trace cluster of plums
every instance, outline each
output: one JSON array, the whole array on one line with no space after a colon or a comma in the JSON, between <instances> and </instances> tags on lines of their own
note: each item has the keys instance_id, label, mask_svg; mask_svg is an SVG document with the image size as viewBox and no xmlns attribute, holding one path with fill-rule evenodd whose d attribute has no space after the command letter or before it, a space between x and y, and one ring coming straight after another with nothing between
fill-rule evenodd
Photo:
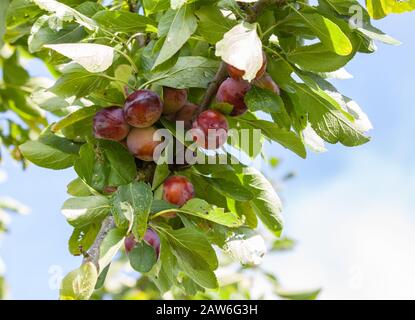
<instances>
[{"instance_id":1,"label":"cluster of plums","mask_svg":"<svg viewBox=\"0 0 415 320\"><path fill-rule=\"evenodd\" d=\"M95 138L117 141L125 144L130 152L137 158L143 161L154 161L154 151L161 142L155 139L157 129L154 125L160 118L163 114L166 118L176 121L183 121L186 129L191 129L194 141L202 147L212 149L217 149L227 142L228 123L224 115L217 111L213 110L207 110L200 113L198 106L187 101L187 90L163 87L163 102L157 93L149 90L137 90L127 97L123 108L115 107L111 107L100 110L94 117L93 122L93 127ZM210 129L222 130L222 134L216 139L216 143L209 143Z\"/></svg>"},{"instance_id":2,"label":"cluster of plums","mask_svg":"<svg viewBox=\"0 0 415 320\"><path fill-rule=\"evenodd\" d=\"M123 107L111 107L103 109L96 114L93 120L93 130L96 138L117 141L124 144L135 157L143 161L154 161L154 151L160 142L155 139L157 129L154 125L163 116L172 121L183 121L185 129L190 130L194 140L201 147L207 149L217 149L226 143L229 126L226 117L218 111L209 109L202 112L199 106L188 101L188 91L184 89L179 89L163 87L163 101L158 94L150 90L137 90L128 96ZM253 84L259 87L270 90L278 94L280 93L279 87L266 72L267 61L264 54L264 62L254 81L250 83L242 79L244 72L230 65L227 66L229 77L220 85L216 97L217 102L231 104L233 107L230 116L242 116L248 109L244 100L246 94ZM163 199L168 202L179 207L195 196L194 186L186 177L177 175L167 178L163 185ZM149 227L143 239L156 250L157 257L160 251L160 238L154 230ZM132 235L125 239L125 246L127 253L132 251L137 242ZM165 214L165 218L175 217L174 213ZM211 130L217 133L212 135Z\"/></svg>"},{"instance_id":3,"label":"cluster of plums","mask_svg":"<svg viewBox=\"0 0 415 320\"><path fill-rule=\"evenodd\" d=\"M124 142L132 154L139 159L145 161L153 161L153 153L160 141L155 141L154 137L157 129L154 125L162 115L172 121L183 121L185 129L190 130L194 140L197 144L206 149L216 149L224 145L227 140L227 133L229 128L227 118L217 110L208 110L201 112L199 106L188 101L188 90L163 87L163 101L157 93L150 90L138 90L129 95L126 100L123 108L115 107L104 108L95 115L93 122L94 135L98 138ZM257 74L255 80L251 83L242 79L244 72L230 65L227 66L229 77L220 85L215 100L220 103L227 103L233 106L230 116L239 116L244 114L248 109L244 99L246 94L253 84L259 87L270 90L278 94L280 93L279 87L266 72L267 60L264 54L263 65ZM211 134L212 129L217 134Z\"/></svg>"},{"instance_id":4,"label":"cluster of plums","mask_svg":"<svg viewBox=\"0 0 415 320\"><path fill-rule=\"evenodd\" d=\"M217 101L227 103L233 106L231 113L231 116L239 116L245 114L248 109L244 99L246 94L251 88L252 85L260 87L264 89L270 90L279 95L280 94L280 90L278 86L268 74L266 74L267 62L266 54L263 54L263 63L261 68L257 73L254 81L250 83L242 78L244 76L245 72L227 64L227 69L229 76L221 85L218 90L216 98Z\"/></svg>"}]
</instances>

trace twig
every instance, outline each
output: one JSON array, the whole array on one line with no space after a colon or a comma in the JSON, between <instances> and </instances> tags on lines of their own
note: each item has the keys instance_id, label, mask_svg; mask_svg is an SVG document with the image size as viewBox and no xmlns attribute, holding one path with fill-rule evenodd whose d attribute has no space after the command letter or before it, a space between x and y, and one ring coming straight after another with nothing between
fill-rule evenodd
<instances>
[{"instance_id":1,"label":"twig","mask_svg":"<svg viewBox=\"0 0 415 320\"><path fill-rule=\"evenodd\" d=\"M129 11L133 13L136 13L137 11L137 4L135 0L127 0L127 2L129 7Z\"/></svg>"},{"instance_id":2,"label":"twig","mask_svg":"<svg viewBox=\"0 0 415 320\"><path fill-rule=\"evenodd\" d=\"M201 103L201 111L202 111L208 108L208 107L212 101L214 96L219 88L220 84L226 79L227 75L227 70L226 63L222 62L221 62L220 66L214 78L208 87Z\"/></svg>"},{"instance_id":3,"label":"twig","mask_svg":"<svg viewBox=\"0 0 415 320\"><path fill-rule=\"evenodd\" d=\"M115 224L114 219L112 216L108 216L103 222L100 230L93 244L87 252L84 259L83 260L83 264L90 262L92 262L96 267L99 273L99 268L100 248L102 243L109 231L115 227Z\"/></svg>"},{"instance_id":4,"label":"twig","mask_svg":"<svg viewBox=\"0 0 415 320\"><path fill-rule=\"evenodd\" d=\"M210 83L203 97L200 110L202 111L207 109L212 101L221 83L225 80L227 76L226 63L222 62L214 78ZM255 22L260 14L266 7L270 5L280 3L282 3L286 0L259 0L255 5L248 9L248 13L246 21L250 23Z\"/></svg>"},{"instance_id":5,"label":"twig","mask_svg":"<svg viewBox=\"0 0 415 320\"><path fill-rule=\"evenodd\" d=\"M247 22L251 23L255 22L262 11L267 7L271 5L276 4L284 3L286 1L284 0L260 0L250 9L248 13Z\"/></svg>"}]
</instances>

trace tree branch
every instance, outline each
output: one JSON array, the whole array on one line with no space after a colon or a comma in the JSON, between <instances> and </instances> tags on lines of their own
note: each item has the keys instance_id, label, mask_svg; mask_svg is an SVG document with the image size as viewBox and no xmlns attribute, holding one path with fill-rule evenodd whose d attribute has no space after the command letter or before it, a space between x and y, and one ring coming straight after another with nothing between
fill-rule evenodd
<instances>
[{"instance_id":1,"label":"tree branch","mask_svg":"<svg viewBox=\"0 0 415 320\"><path fill-rule=\"evenodd\" d=\"M258 17L265 8L271 5L285 2L285 0L260 0L250 9L248 13L247 22L252 23L256 21Z\"/></svg>"},{"instance_id":2,"label":"tree branch","mask_svg":"<svg viewBox=\"0 0 415 320\"><path fill-rule=\"evenodd\" d=\"M129 7L129 11L133 13L136 13L137 11L137 1L133 0L127 0L127 2Z\"/></svg>"},{"instance_id":3,"label":"tree branch","mask_svg":"<svg viewBox=\"0 0 415 320\"><path fill-rule=\"evenodd\" d=\"M101 228L93 244L87 252L84 259L83 260L83 264L90 262L92 262L96 267L99 273L99 268L100 248L102 243L109 231L115 227L114 217L110 216L103 220L103 222Z\"/></svg>"},{"instance_id":4,"label":"tree branch","mask_svg":"<svg viewBox=\"0 0 415 320\"><path fill-rule=\"evenodd\" d=\"M115 227L114 217L108 216L103 222L100 230L93 244L87 252L83 260L83 264L91 262L97 267L99 273L99 268L100 248L102 243L109 231ZM205 109L209 106L221 83L225 80L227 76L226 63L222 62L214 78L207 88L206 92L201 104L201 110ZM269 5L280 3L285 0L260 0L249 10L248 14L247 21L251 23L256 21L257 18L264 9ZM133 3L130 0L129 3Z\"/></svg>"},{"instance_id":5,"label":"tree branch","mask_svg":"<svg viewBox=\"0 0 415 320\"><path fill-rule=\"evenodd\" d=\"M226 63L221 62L220 66L214 78L208 87L202 100L201 105L201 111L205 110L208 108L221 84L227 77ZM256 21L258 17L264 9L268 6L285 2L285 0L260 0L248 10L248 13L246 21L252 23Z\"/></svg>"},{"instance_id":6,"label":"tree branch","mask_svg":"<svg viewBox=\"0 0 415 320\"><path fill-rule=\"evenodd\" d=\"M208 87L202 100L201 105L200 111L206 110L212 101L215 95L218 90L221 83L226 79L227 75L227 68L226 63L222 62L221 62L220 66L214 78Z\"/></svg>"}]
</instances>

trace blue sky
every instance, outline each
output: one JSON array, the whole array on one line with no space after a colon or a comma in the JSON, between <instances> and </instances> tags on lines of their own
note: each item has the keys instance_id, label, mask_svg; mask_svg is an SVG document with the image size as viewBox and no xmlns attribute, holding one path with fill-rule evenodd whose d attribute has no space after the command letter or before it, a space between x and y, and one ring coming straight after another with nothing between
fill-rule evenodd
<instances>
[{"instance_id":1,"label":"blue sky","mask_svg":"<svg viewBox=\"0 0 415 320\"><path fill-rule=\"evenodd\" d=\"M415 221L415 201L413 195L415 188L415 154L412 140L415 130L413 123L415 116L413 83L415 47L413 32L415 28L415 13L396 16L391 16L375 24L402 42L402 46L396 47L379 44L379 51L372 55L359 55L346 67L355 79L334 82L338 89L346 95L355 99L369 116L374 126L371 142L364 146L352 149L340 146L329 146L329 152L322 154L311 154L307 160L303 160L277 146L270 147L270 154L282 158L282 165L274 174L278 177L290 171L297 172L297 177L284 184L282 197L285 203L286 234L298 240L298 246L294 251L265 259L265 268L276 272L283 284L290 289L324 287L322 298L415 298L415 254L413 250ZM79 265L79 259L71 256L66 249L71 230L60 212L60 206L66 198L66 184L75 176L71 170L56 172L31 166L26 172L7 158L1 167L8 173L8 181L0 185L0 194L14 197L31 208L31 214L23 217L14 216L10 232L1 243L0 253L7 265L7 275L12 291L12 298L26 299L30 298L55 299L58 295L54 281L59 272L65 273ZM37 76L41 71L35 65L31 71Z\"/></svg>"}]
</instances>

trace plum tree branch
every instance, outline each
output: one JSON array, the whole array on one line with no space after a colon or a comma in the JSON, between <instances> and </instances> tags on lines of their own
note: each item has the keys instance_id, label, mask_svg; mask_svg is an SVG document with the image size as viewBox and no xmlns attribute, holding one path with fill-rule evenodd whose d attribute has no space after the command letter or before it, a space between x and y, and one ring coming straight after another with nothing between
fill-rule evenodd
<instances>
[{"instance_id":1,"label":"plum tree branch","mask_svg":"<svg viewBox=\"0 0 415 320\"><path fill-rule=\"evenodd\" d=\"M218 90L221 83L225 80L227 76L226 63L221 62L220 66L214 78L210 83L203 97L201 104L201 111L206 110L209 106ZM256 21L258 17L265 8L271 5L276 4L281 4L285 2L285 0L260 0L247 10L247 15L246 22L252 23Z\"/></svg>"},{"instance_id":2,"label":"plum tree branch","mask_svg":"<svg viewBox=\"0 0 415 320\"><path fill-rule=\"evenodd\" d=\"M135 13L137 12L137 1L135 0L127 0L128 5L129 9L130 12Z\"/></svg>"},{"instance_id":3,"label":"plum tree branch","mask_svg":"<svg viewBox=\"0 0 415 320\"><path fill-rule=\"evenodd\" d=\"M109 231L115 227L114 217L108 216L103 222L100 230L94 242L90 248L85 255L85 257L83 260L83 264L86 263L91 262L99 269L100 248L102 243ZM202 110L206 109L210 104L220 85L227 77L226 63L222 62L213 80L209 85L203 98L201 105ZM248 15L246 20L251 23L256 21L261 12L268 6L273 4L280 3L285 0L260 0L253 6L248 10ZM135 8L129 7L133 10ZM129 3L133 3L131 0Z\"/></svg>"},{"instance_id":4,"label":"plum tree branch","mask_svg":"<svg viewBox=\"0 0 415 320\"><path fill-rule=\"evenodd\" d=\"M101 228L94 242L90 248L87 252L84 259L83 260L83 264L90 262L91 262L97 267L98 273L99 271L99 265L100 251L100 247L102 243L109 231L115 227L114 217L110 216L103 220L103 222Z\"/></svg>"}]
</instances>

